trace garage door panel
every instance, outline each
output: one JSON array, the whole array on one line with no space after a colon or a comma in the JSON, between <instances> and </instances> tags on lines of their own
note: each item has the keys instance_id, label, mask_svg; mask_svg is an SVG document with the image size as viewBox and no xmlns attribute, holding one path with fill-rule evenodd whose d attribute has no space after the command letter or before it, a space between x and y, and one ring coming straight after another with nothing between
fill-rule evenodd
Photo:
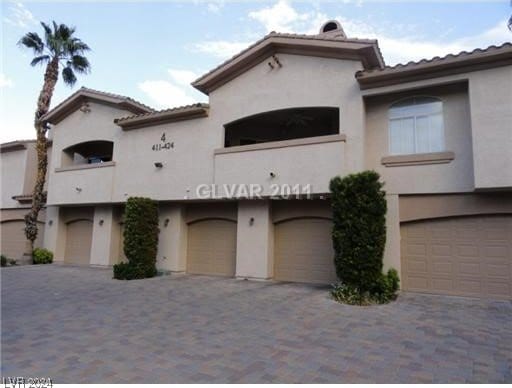
<instances>
[{"instance_id":1,"label":"garage door panel","mask_svg":"<svg viewBox=\"0 0 512 388\"><path fill-rule=\"evenodd\" d=\"M404 289L414 291L486 297L496 297L512 299L512 239L507 236L512 236L512 216L473 216L439 220L429 220L401 225L402 276ZM419 235L423 236L421 241L417 240ZM452 236L447 240L446 236Z\"/></svg>"},{"instance_id":2,"label":"garage door panel","mask_svg":"<svg viewBox=\"0 0 512 388\"><path fill-rule=\"evenodd\" d=\"M452 292L454 289L454 284L455 282L453 278L445 277L446 278L436 277L432 277L430 281L430 288L447 292Z\"/></svg>"},{"instance_id":3,"label":"garage door panel","mask_svg":"<svg viewBox=\"0 0 512 388\"><path fill-rule=\"evenodd\" d=\"M67 225L66 243L65 256L65 262L67 263L85 265L90 264L90 257L92 241L93 225L92 221L88 220L80 220L68 223Z\"/></svg>"},{"instance_id":4,"label":"garage door panel","mask_svg":"<svg viewBox=\"0 0 512 388\"><path fill-rule=\"evenodd\" d=\"M236 223L225 220L204 220L189 225L188 232L187 272L195 274L230 276L235 276L236 256Z\"/></svg>"},{"instance_id":5,"label":"garage door panel","mask_svg":"<svg viewBox=\"0 0 512 388\"><path fill-rule=\"evenodd\" d=\"M436 275L452 274L454 271L454 264L449 256L444 258L433 258L432 263L432 267L431 269L433 274Z\"/></svg>"},{"instance_id":6,"label":"garage door panel","mask_svg":"<svg viewBox=\"0 0 512 388\"><path fill-rule=\"evenodd\" d=\"M455 247L456 255L460 257L465 257L472 258L470 257L476 258L480 257L479 246L475 245L471 245L461 244Z\"/></svg>"},{"instance_id":7,"label":"garage door panel","mask_svg":"<svg viewBox=\"0 0 512 388\"><path fill-rule=\"evenodd\" d=\"M332 221L324 219L302 218L283 222L275 225L275 250L274 277L278 280L328 284L336 281L334 265L334 254L331 237L332 227Z\"/></svg>"},{"instance_id":8,"label":"garage door panel","mask_svg":"<svg viewBox=\"0 0 512 388\"><path fill-rule=\"evenodd\" d=\"M24 231L25 225L24 221L20 220L16 220L14 221L7 221L0 224L0 245L1 253L7 256L8 258L18 260L22 259L26 248L27 242ZM44 230L43 224L38 224L39 229L37 238L35 242L35 247L41 247L43 242Z\"/></svg>"},{"instance_id":9,"label":"garage door panel","mask_svg":"<svg viewBox=\"0 0 512 388\"><path fill-rule=\"evenodd\" d=\"M509 260L505 259L488 259L486 265L486 275L495 279L506 279L510 278L510 274L512 265Z\"/></svg>"},{"instance_id":10,"label":"garage door panel","mask_svg":"<svg viewBox=\"0 0 512 388\"><path fill-rule=\"evenodd\" d=\"M481 280L477 278L472 278L474 279L468 278L462 278L457 281L457 286L456 290L467 295L471 295L475 296L482 295L485 291Z\"/></svg>"},{"instance_id":11,"label":"garage door panel","mask_svg":"<svg viewBox=\"0 0 512 388\"><path fill-rule=\"evenodd\" d=\"M460 260L458 266L458 274L461 276L482 276L484 273L482 264L478 258L471 260L466 258Z\"/></svg>"},{"instance_id":12,"label":"garage door panel","mask_svg":"<svg viewBox=\"0 0 512 388\"><path fill-rule=\"evenodd\" d=\"M512 294L512 286L510 283L501 281L493 281L489 283L488 288L488 294L495 297L500 298L505 298L510 297L508 296Z\"/></svg>"}]
</instances>

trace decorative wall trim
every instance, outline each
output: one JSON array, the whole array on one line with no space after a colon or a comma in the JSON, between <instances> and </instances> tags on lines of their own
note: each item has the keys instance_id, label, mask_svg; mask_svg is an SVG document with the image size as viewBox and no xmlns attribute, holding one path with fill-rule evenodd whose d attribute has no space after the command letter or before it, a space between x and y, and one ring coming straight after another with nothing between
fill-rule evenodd
<instances>
[{"instance_id":1,"label":"decorative wall trim","mask_svg":"<svg viewBox=\"0 0 512 388\"><path fill-rule=\"evenodd\" d=\"M441 164L446 163L450 163L455 157L454 152L446 151L447 152L425 153L420 154L398 155L386 156L381 159L381 163L387 167L409 166L416 165Z\"/></svg>"},{"instance_id":2,"label":"decorative wall trim","mask_svg":"<svg viewBox=\"0 0 512 388\"><path fill-rule=\"evenodd\" d=\"M335 142L346 142L346 134L337 134L335 135L320 136L305 138L288 140L262 143L240 146L236 146L224 148L221 148L214 150L214 155L260 150L280 148L297 146Z\"/></svg>"},{"instance_id":3,"label":"decorative wall trim","mask_svg":"<svg viewBox=\"0 0 512 388\"><path fill-rule=\"evenodd\" d=\"M91 164L86 164L76 165L65 167L55 168L55 172L60 172L78 170L88 169L92 169L106 167L110 167L115 166L115 162L114 161L110 161L110 162L97 163Z\"/></svg>"}]
</instances>

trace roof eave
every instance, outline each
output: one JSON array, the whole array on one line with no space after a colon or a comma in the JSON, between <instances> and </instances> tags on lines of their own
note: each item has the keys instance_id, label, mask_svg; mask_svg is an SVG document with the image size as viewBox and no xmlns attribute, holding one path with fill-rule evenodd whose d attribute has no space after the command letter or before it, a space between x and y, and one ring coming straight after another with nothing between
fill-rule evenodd
<instances>
[{"instance_id":1,"label":"roof eave","mask_svg":"<svg viewBox=\"0 0 512 388\"><path fill-rule=\"evenodd\" d=\"M207 117L209 112L208 107L204 106L189 108L179 111L173 111L157 113L146 115L142 115L138 117L123 118L114 120L114 123L121 127L124 130L129 130L142 128L150 126L194 119Z\"/></svg>"},{"instance_id":2,"label":"roof eave","mask_svg":"<svg viewBox=\"0 0 512 388\"><path fill-rule=\"evenodd\" d=\"M195 88L204 93L207 94L258 64L266 57L276 52L293 54L334 58L352 59L361 61L365 69L377 68L384 67L384 62L379 50L378 45L376 41L354 41L328 40L301 38L291 38L276 36L269 36L244 52L234 57L210 72L204 75L192 83Z\"/></svg>"},{"instance_id":3,"label":"roof eave","mask_svg":"<svg viewBox=\"0 0 512 388\"><path fill-rule=\"evenodd\" d=\"M410 82L439 77L452 75L505 66L512 64L512 50L504 50L494 52L486 53L463 58L455 57L448 59L440 59L436 62L430 62L407 65L401 67L366 73L362 72L356 75L361 90L393 85L401 83Z\"/></svg>"},{"instance_id":4,"label":"roof eave","mask_svg":"<svg viewBox=\"0 0 512 388\"><path fill-rule=\"evenodd\" d=\"M127 99L118 98L91 92L87 90L79 90L69 97L67 101L65 101L44 115L40 119L41 122L47 122L52 124L56 124L61 121L71 113L81 106L84 102L95 102L121 108L136 114L147 113L152 112L152 109L134 101L133 102Z\"/></svg>"}]
</instances>

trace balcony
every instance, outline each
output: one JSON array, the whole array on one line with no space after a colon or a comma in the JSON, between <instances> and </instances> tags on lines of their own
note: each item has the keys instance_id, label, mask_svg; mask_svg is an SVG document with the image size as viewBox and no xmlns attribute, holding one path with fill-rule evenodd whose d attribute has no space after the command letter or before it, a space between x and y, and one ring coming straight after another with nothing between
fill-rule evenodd
<instances>
[{"instance_id":1,"label":"balcony","mask_svg":"<svg viewBox=\"0 0 512 388\"><path fill-rule=\"evenodd\" d=\"M335 176L343 173L344 167L344 157L345 135L341 134L311 137L306 138L229 147L214 150L215 163L214 182L217 187L236 184L259 185L263 188L262 196L271 196L281 194L275 192L276 186L280 188L284 185L294 186L299 185L303 187L310 184L311 193L327 193L330 179Z\"/></svg>"},{"instance_id":2,"label":"balcony","mask_svg":"<svg viewBox=\"0 0 512 388\"><path fill-rule=\"evenodd\" d=\"M111 161L110 162L76 165L58 168L51 172L48 202L49 205L77 204L90 203L99 203L110 202L112 198L112 189L114 174L115 162Z\"/></svg>"}]
</instances>

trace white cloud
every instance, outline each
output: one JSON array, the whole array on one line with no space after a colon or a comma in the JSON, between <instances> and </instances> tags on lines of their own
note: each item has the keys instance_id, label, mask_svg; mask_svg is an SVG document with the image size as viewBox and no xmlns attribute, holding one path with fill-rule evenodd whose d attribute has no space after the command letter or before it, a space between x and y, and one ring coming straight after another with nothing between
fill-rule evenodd
<instances>
[{"instance_id":1,"label":"white cloud","mask_svg":"<svg viewBox=\"0 0 512 388\"><path fill-rule=\"evenodd\" d=\"M21 2L17 1L13 1L8 10L8 15L2 19L7 23L17 27L24 28L37 24L37 21L33 15Z\"/></svg>"},{"instance_id":2,"label":"white cloud","mask_svg":"<svg viewBox=\"0 0 512 388\"><path fill-rule=\"evenodd\" d=\"M267 32L273 31L284 32L292 32L293 25L304 20L308 17L306 14L300 14L291 6L287 0L279 0L275 5L255 11L249 12L248 17L259 22L263 25Z\"/></svg>"},{"instance_id":3,"label":"white cloud","mask_svg":"<svg viewBox=\"0 0 512 388\"><path fill-rule=\"evenodd\" d=\"M192 82L200 76L196 72L186 69L171 68L167 70L170 79L150 80L143 81L138 84L138 88L148 96L152 103L156 104L160 108L166 108L192 104L201 101L205 101L206 97L191 86Z\"/></svg>"},{"instance_id":4,"label":"white cloud","mask_svg":"<svg viewBox=\"0 0 512 388\"><path fill-rule=\"evenodd\" d=\"M221 10L224 6L224 1L222 0L217 0L219 1L214 1L207 3L207 10L212 13L217 14L219 14Z\"/></svg>"},{"instance_id":5,"label":"white cloud","mask_svg":"<svg viewBox=\"0 0 512 388\"><path fill-rule=\"evenodd\" d=\"M512 40L512 35L506 26L506 19L496 25L478 34L456 39L448 40L444 31L430 37L417 36L418 26L383 21L377 24L372 24L356 19L347 19L340 16L333 18L340 21L346 34L350 37L377 39L386 62L390 65L450 54L456 54L464 50L468 51L479 47L484 48L494 44L496 45ZM278 0L272 5L268 5L248 13L248 18L258 23L260 29L267 33L271 31L310 34L317 34L323 23L332 18L320 11L318 7L312 7L311 11L301 12L294 8L289 0ZM254 42L222 40L213 40L194 44L195 50L225 60L245 49ZM355 0L355 5L361 5L362 0ZM353 0L343 0L348 3Z\"/></svg>"},{"instance_id":6,"label":"white cloud","mask_svg":"<svg viewBox=\"0 0 512 388\"><path fill-rule=\"evenodd\" d=\"M139 89L146 93L153 102L162 108L167 108L191 104L196 101L181 88L166 80L147 80L149 81L144 81L138 84Z\"/></svg>"},{"instance_id":7,"label":"white cloud","mask_svg":"<svg viewBox=\"0 0 512 388\"><path fill-rule=\"evenodd\" d=\"M272 31L281 32L297 33L314 34L318 33L320 27L328 18L326 15L316 10L309 12L300 13L292 7L288 0L279 0L272 6L255 11L249 12L248 17L260 23L267 33Z\"/></svg>"},{"instance_id":8,"label":"white cloud","mask_svg":"<svg viewBox=\"0 0 512 388\"><path fill-rule=\"evenodd\" d=\"M250 42L236 42L220 40L214 41L207 41L198 43L193 46L195 51L205 53L221 59L227 59L238 53L244 49L252 43Z\"/></svg>"},{"instance_id":9,"label":"white cloud","mask_svg":"<svg viewBox=\"0 0 512 388\"><path fill-rule=\"evenodd\" d=\"M0 88L8 87L12 87L14 82L3 73L0 73Z\"/></svg>"},{"instance_id":10,"label":"white cloud","mask_svg":"<svg viewBox=\"0 0 512 388\"><path fill-rule=\"evenodd\" d=\"M188 86L195 80L200 76L194 72L189 70L174 69L170 68L168 72L172 79L178 84L184 86Z\"/></svg>"},{"instance_id":11,"label":"white cloud","mask_svg":"<svg viewBox=\"0 0 512 388\"><path fill-rule=\"evenodd\" d=\"M353 37L377 39L385 60L388 65L393 65L399 63L406 63L410 61L416 61L424 58L428 59L437 56L443 56L451 53L456 54L464 50L470 51L476 48L485 48L493 44L498 45L504 42L511 40L512 35L506 26L506 21L504 20L487 30L475 35L457 39L441 41L429 40L411 36L404 38L398 38L362 22L340 19L345 31L349 37Z\"/></svg>"}]
</instances>

